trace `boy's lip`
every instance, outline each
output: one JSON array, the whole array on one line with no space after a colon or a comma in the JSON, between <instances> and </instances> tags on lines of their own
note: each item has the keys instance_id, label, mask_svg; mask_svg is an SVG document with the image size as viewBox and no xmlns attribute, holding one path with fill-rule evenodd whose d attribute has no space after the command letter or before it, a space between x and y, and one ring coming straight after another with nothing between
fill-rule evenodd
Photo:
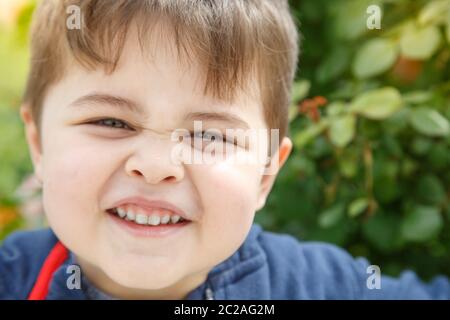
<instances>
[{"instance_id":1,"label":"boy's lip","mask_svg":"<svg viewBox=\"0 0 450 320\"><path fill-rule=\"evenodd\" d=\"M120 200L113 204L113 206L109 209L116 208L121 206L130 205L134 205L146 209L150 210L155 209L163 209L171 211L186 220L192 220L192 217L190 217L182 210L180 208L169 202L162 200L154 199L156 200L149 200L143 197L139 196L131 196L133 197L128 197Z\"/></svg>"}]
</instances>

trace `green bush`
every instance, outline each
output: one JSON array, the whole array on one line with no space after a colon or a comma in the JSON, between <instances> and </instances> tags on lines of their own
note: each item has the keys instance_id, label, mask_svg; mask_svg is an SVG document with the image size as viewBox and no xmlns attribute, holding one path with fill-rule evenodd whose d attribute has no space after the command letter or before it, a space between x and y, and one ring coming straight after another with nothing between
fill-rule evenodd
<instances>
[{"instance_id":1,"label":"green bush","mask_svg":"<svg viewBox=\"0 0 450 320\"><path fill-rule=\"evenodd\" d=\"M292 3L303 36L302 51L291 111L291 135L294 145L294 152L283 169L265 208L256 217L267 229L291 233L302 239L328 241L344 247L356 256L363 255L379 266L384 273L396 275L403 269L413 269L426 279L440 273L450 275L450 115L450 0L421 1L409 0L395 1L351 0L328 1L324 0L305 0ZM369 30L366 25L368 5L378 4L383 12L380 29Z\"/></svg>"},{"instance_id":2,"label":"green bush","mask_svg":"<svg viewBox=\"0 0 450 320\"><path fill-rule=\"evenodd\" d=\"M24 221L19 215L20 200L13 194L26 176L32 172L32 166L25 140L23 126L20 119L18 110L25 81L26 74L28 67L28 54L27 35L32 13L35 6L34 0L18 4L17 16L7 24L0 23L0 151L0 240L16 229L24 226Z\"/></svg>"}]
</instances>

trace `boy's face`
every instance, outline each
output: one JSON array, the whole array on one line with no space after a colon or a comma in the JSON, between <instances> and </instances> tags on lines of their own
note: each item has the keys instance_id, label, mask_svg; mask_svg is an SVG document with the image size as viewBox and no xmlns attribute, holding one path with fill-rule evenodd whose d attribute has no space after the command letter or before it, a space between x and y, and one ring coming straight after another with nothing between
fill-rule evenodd
<instances>
[{"instance_id":1,"label":"boy's face","mask_svg":"<svg viewBox=\"0 0 450 320\"><path fill-rule=\"evenodd\" d=\"M38 141L36 129L25 107L22 111L36 173L43 181L43 201L49 223L59 238L78 258L84 272L90 273L93 282L104 288L122 287L150 290L173 290L172 297L182 296L201 283L210 269L230 256L242 244L250 229L256 210L263 206L276 175L261 175L262 163L245 164L235 161L238 156L255 157L255 151L241 146L217 162L206 164L178 164L171 160L171 153L177 142L170 140L173 130L183 128L193 132L193 120L202 120L203 129L216 128L222 131L228 128L242 128L246 125L251 129L267 128L260 102L241 95L234 104L220 103L202 94L203 84L199 67L183 67L166 47L157 49L154 62L143 56L135 37L130 35L117 70L109 76L100 71L90 72L73 63L63 80L50 88L44 103L42 118L42 140ZM135 229L127 227L131 222L122 222L106 211L123 199L134 196L152 200L166 201L181 209L190 221L173 232L157 237L145 235L142 228L155 228L150 226ZM87 123L105 118L115 118L128 124L132 128L115 128ZM291 149L290 139L284 138L281 148L274 158L283 164ZM239 118L242 123L210 116L214 113ZM127 106L124 101L106 96L119 97L133 104L133 108ZM102 94L96 100L88 99L95 94Z\"/></svg>"}]
</instances>

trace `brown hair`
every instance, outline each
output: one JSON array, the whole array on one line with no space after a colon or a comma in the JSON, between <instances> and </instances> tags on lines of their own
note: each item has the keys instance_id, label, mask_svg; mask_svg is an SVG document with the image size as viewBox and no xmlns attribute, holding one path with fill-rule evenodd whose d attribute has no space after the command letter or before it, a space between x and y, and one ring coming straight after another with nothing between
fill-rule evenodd
<instances>
[{"instance_id":1,"label":"brown hair","mask_svg":"<svg viewBox=\"0 0 450 320\"><path fill-rule=\"evenodd\" d=\"M125 39L132 22L137 23L141 48L145 47L142 41L144 33L153 30L154 17L168 19L174 35L179 57L190 59L194 57L205 67L206 77L204 93L226 101L232 101L238 88L243 88L252 75L256 74L266 122L270 128L280 129L280 139L286 135L288 130L288 107L290 103L290 92L296 69L298 56L298 35L295 21L289 10L287 0L86 0L42 0L34 14L31 32L31 67L24 96L24 103L30 106L35 123L39 126L43 101L48 87L62 78L71 58L88 69L103 67L106 72L114 72L125 43ZM82 24L80 30L66 28L67 9L70 5L77 5L80 10Z\"/></svg>"}]
</instances>

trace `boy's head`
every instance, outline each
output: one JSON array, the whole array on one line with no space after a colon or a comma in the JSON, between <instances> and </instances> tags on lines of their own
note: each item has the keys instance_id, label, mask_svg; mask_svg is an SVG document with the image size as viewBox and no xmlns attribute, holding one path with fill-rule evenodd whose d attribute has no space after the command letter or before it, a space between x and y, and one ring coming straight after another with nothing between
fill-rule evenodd
<instances>
[{"instance_id":1,"label":"boy's head","mask_svg":"<svg viewBox=\"0 0 450 320\"><path fill-rule=\"evenodd\" d=\"M287 136L289 95L297 61L297 32L286 1L258 0L209 1L168 0L60 1L43 0L35 13L31 39L31 68L21 112L36 174L43 181L43 201L49 223L59 238L77 257L83 270L96 285L119 296L181 298L204 280L210 269L230 256L241 245L248 233L256 211L263 206L276 176L262 174L262 162L235 160L256 158L259 154L253 144L242 143L241 130L279 129L277 148L268 166L281 166L290 154L291 143ZM233 145L233 149L213 149L222 156L212 162L190 163L184 156L188 150L199 156L211 145L216 147ZM218 135L191 135L188 143L173 139L174 131L194 132L194 120L201 121L202 131L217 130ZM139 223L157 224L158 220L175 219L176 210L167 204L178 207L187 222L164 227L144 226ZM226 129L235 129L235 141L226 136ZM117 216L126 211L134 222ZM258 135L266 147L270 143L268 137ZM181 162L174 161L173 154L183 154ZM180 153L173 153L175 146Z\"/></svg>"}]
</instances>

